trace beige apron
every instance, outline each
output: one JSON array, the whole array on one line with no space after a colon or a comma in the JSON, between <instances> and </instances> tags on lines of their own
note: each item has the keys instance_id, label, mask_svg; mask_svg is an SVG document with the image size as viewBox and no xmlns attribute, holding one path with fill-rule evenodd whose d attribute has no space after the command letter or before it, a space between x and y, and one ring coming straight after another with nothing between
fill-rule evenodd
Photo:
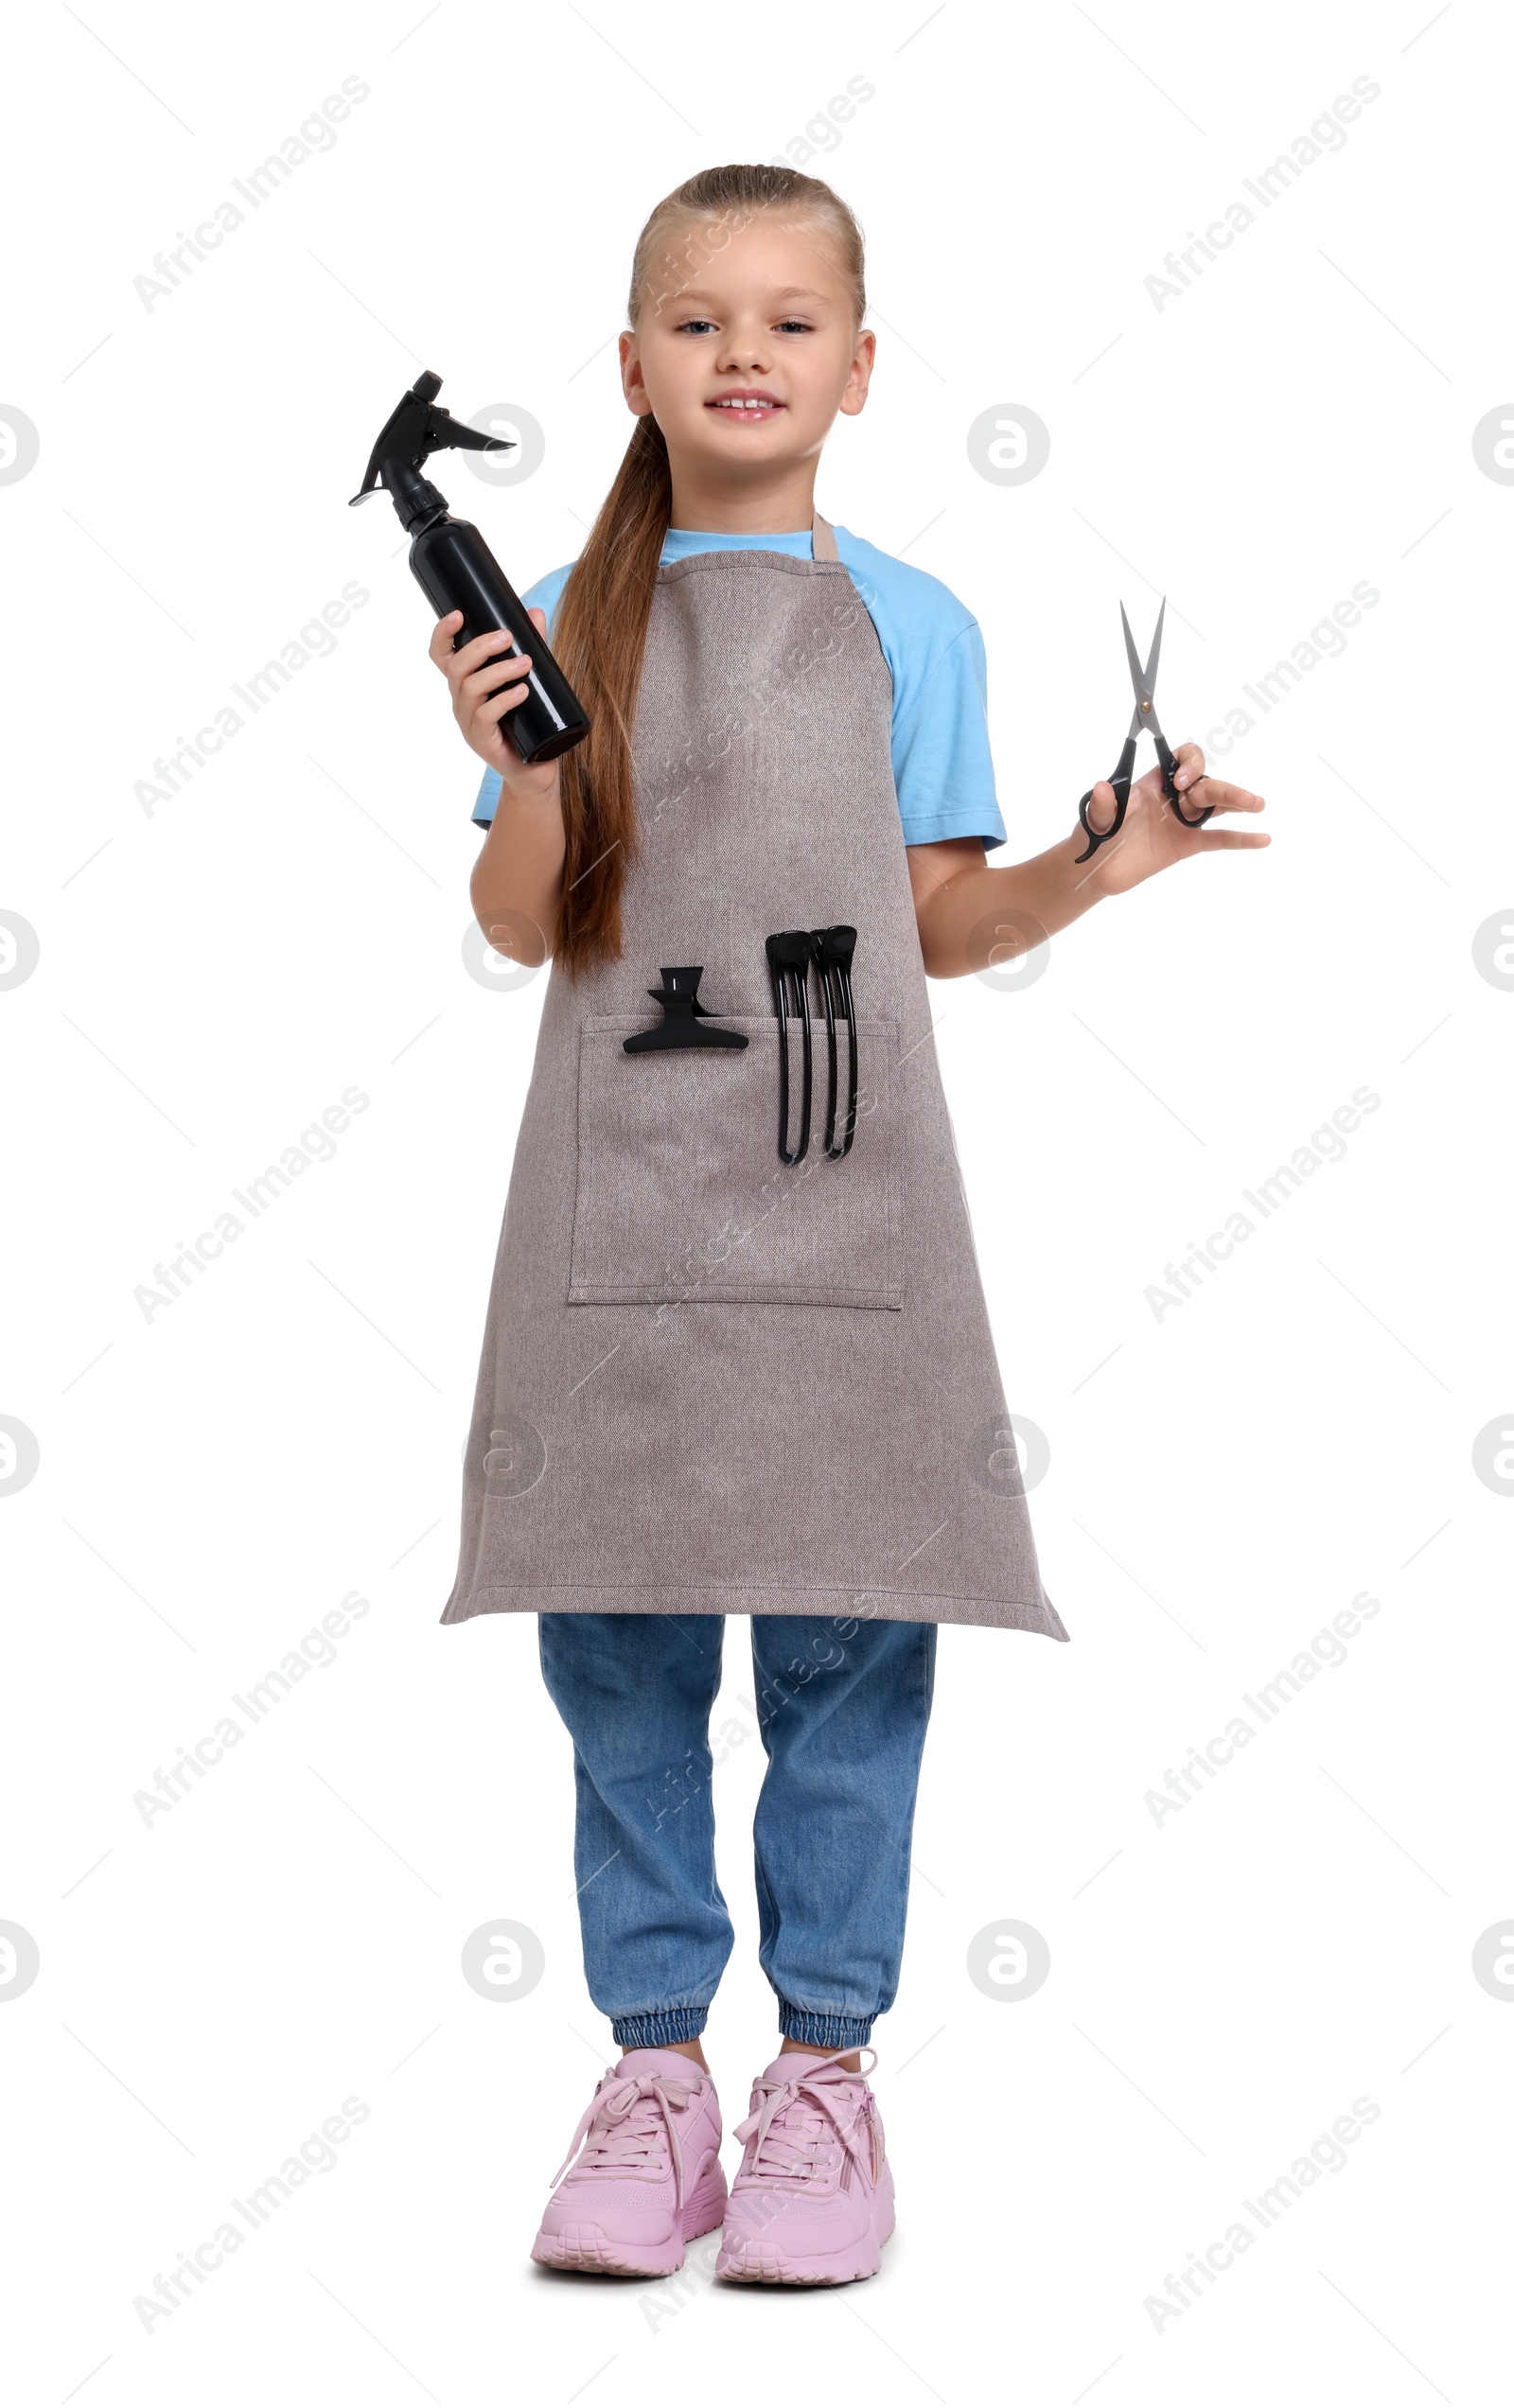
<instances>
[{"instance_id":1,"label":"beige apron","mask_svg":"<svg viewBox=\"0 0 1514 2408\"><path fill-rule=\"evenodd\" d=\"M1041 1582L936 1054L890 756L891 680L871 619L818 516L812 561L763 551L707 552L660 569L651 610L635 741L640 852L623 892L623 958L572 979L552 968L497 1254L465 1469L459 1570L442 1622L496 1610L779 1613L995 1625L1067 1637ZM827 1037L813 971L814 1115L808 1154L787 1169L779 1158L779 1026L764 946L769 932L854 924L859 1101L851 1152L826 1158ZM658 1024L661 967L702 964L699 1003L748 1046L625 1053L625 1037ZM801 1063L797 1027L790 1029L790 1149L798 1127ZM839 1116L846 1110L846 1032L838 1031Z\"/></svg>"}]
</instances>

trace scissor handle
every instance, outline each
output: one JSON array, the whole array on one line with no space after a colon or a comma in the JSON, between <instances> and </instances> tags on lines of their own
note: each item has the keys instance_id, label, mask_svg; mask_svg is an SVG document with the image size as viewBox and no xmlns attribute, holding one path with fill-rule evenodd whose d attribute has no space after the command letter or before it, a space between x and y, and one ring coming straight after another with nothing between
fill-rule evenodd
<instances>
[{"instance_id":1,"label":"scissor handle","mask_svg":"<svg viewBox=\"0 0 1514 2408\"><path fill-rule=\"evenodd\" d=\"M1155 744L1161 767L1164 796L1180 822L1190 828L1201 826L1212 813L1214 805L1206 806L1195 818L1189 818L1182 808L1174 782L1176 763L1164 736L1153 730ZM1206 771L1193 784L1202 783L1208 775Z\"/></svg>"},{"instance_id":2,"label":"scissor handle","mask_svg":"<svg viewBox=\"0 0 1514 2408\"><path fill-rule=\"evenodd\" d=\"M1080 799L1078 809L1080 822L1089 840L1083 852L1074 858L1080 862L1086 860L1103 843L1108 841L1119 832L1124 819L1136 757L1136 744L1135 735L1127 736L1116 768L1109 781L1116 798L1116 816L1110 827L1100 832L1092 827L1087 815L1088 806L1092 800L1092 788Z\"/></svg>"},{"instance_id":3,"label":"scissor handle","mask_svg":"<svg viewBox=\"0 0 1514 2408\"><path fill-rule=\"evenodd\" d=\"M1132 772L1127 765L1121 765L1109 780L1115 790L1115 820L1106 828L1093 828L1088 821L1088 805L1093 800L1093 787L1079 798L1079 820L1088 842L1072 858L1077 862L1085 862L1091 852L1097 852L1100 845L1107 845L1114 835L1118 836L1124 822L1124 808L1132 796ZM1119 758L1124 765L1124 753Z\"/></svg>"}]
</instances>

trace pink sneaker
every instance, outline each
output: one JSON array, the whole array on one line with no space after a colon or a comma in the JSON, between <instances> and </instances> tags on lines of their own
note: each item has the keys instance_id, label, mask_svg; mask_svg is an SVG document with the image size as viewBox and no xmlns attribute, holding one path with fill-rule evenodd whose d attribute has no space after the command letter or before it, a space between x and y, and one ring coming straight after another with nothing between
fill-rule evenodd
<instances>
[{"instance_id":1,"label":"pink sneaker","mask_svg":"<svg viewBox=\"0 0 1514 2408\"><path fill-rule=\"evenodd\" d=\"M530 2255L549 2267L630 2276L670 2274L682 2266L686 2242L721 2225L728 2187L718 2159L723 2125L713 2083L693 2060L673 2049L640 2048L628 2051L602 2079L578 2126Z\"/></svg>"},{"instance_id":2,"label":"pink sneaker","mask_svg":"<svg viewBox=\"0 0 1514 2408\"><path fill-rule=\"evenodd\" d=\"M828 2054L790 2051L781 2054L753 2085L750 2115L735 2131L748 2146L730 2196L715 2272L728 2280L785 2284L836 2284L872 2276L879 2270L881 2246L894 2229L894 2193L877 2103L863 2076L841 2067L842 2050Z\"/></svg>"}]
</instances>

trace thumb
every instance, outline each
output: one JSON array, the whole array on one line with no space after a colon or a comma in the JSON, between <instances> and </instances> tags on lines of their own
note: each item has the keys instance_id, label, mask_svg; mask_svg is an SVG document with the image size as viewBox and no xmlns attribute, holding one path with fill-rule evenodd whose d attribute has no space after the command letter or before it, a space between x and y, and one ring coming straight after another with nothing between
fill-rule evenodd
<instances>
[{"instance_id":1,"label":"thumb","mask_svg":"<svg viewBox=\"0 0 1514 2408\"><path fill-rule=\"evenodd\" d=\"M1095 782L1087 808L1088 820L1093 829L1100 835L1107 834L1113 826L1117 814L1117 800L1112 783L1106 779Z\"/></svg>"}]
</instances>

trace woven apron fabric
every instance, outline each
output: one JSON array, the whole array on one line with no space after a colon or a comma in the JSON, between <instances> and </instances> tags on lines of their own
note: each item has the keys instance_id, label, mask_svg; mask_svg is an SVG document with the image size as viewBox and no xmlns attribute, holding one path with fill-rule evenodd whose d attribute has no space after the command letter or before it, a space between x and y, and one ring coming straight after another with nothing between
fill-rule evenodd
<instances>
[{"instance_id":1,"label":"woven apron fabric","mask_svg":"<svg viewBox=\"0 0 1514 2408\"><path fill-rule=\"evenodd\" d=\"M991 1625L1067 1637L1042 1586L939 1068L890 757L891 681L871 618L819 517L812 561L762 551L705 552L660 570L649 623L634 744L640 852L625 880L622 957L572 979L552 968L496 1258L464 1476L459 1567L443 1623L492 1611L801 1614ZM779 1158L779 1026L764 944L769 932L854 924L859 1101L851 1153L826 1158L827 1037L813 971L814 1116L808 1154L790 1168ZM664 966L699 964L701 1005L749 1039L746 1048L625 1052L625 1036L661 1022L647 995ZM790 1024L790 1148L798 1129L802 1054ZM838 1028L838 1118L846 1113L846 1029Z\"/></svg>"}]
</instances>

